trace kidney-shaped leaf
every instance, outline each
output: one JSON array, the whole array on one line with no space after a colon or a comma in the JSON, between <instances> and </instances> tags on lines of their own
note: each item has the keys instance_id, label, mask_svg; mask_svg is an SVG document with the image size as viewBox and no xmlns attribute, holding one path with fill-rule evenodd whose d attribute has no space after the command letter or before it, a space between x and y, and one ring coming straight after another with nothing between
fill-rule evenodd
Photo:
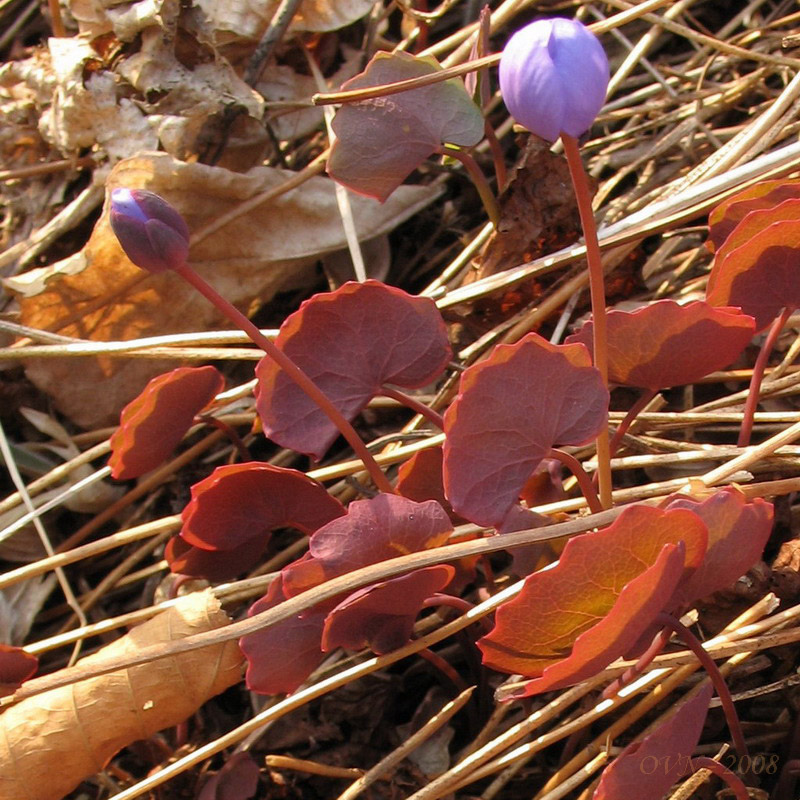
<instances>
[{"instance_id":1,"label":"kidney-shaped leaf","mask_svg":"<svg viewBox=\"0 0 800 800\"><path fill-rule=\"evenodd\" d=\"M189 544L179 535L173 536L166 544L164 556L170 567L171 572L197 578L202 578L214 582L226 581L253 569L266 550L271 536L267 534L252 537L235 548L222 550L208 550Z\"/></svg>"},{"instance_id":2,"label":"kidney-shaped leaf","mask_svg":"<svg viewBox=\"0 0 800 800\"><path fill-rule=\"evenodd\" d=\"M308 555L283 569L283 587L287 596L293 596L322 582L362 567L392 558L442 545L452 531L452 523L443 508L434 500L418 503L396 495L381 494L371 499L351 502L346 515L330 522L311 536Z\"/></svg>"},{"instance_id":3,"label":"kidney-shaped leaf","mask_svg":"<svg viewBox=\"0 0 800 800\"><path fill-rule=\"evenodd\" d=\"M289 693L297 689L322 661L324 656L320 646L321 637L326 611L312 608L299 615L282 621L272 626L244 636L238 642L247 660L246 683L250 690L263 694ZM253 616L274 607L285 600L280 579L271 584L268 593L249 608L247 616Z\"/></svg>"},{"instance_id":4,"label":"kidney-shaped leaf","mask_svg":"<svg viewBox=\"0 0 800 800\"><path fill-rule=\"evenodd\" d=\"M246 752L238 752L230 756L221 769L204 784L196 800L249 800L257 793L260 771L258 765L250 754Z\"/></svg>"},{"instance_id":5,"label":"kidney-shaped leaf","mask_svg":"<svg viewBox=\"0 0 800 800\"><path fill-rule=\"evenodd\" d=\"M628 800L632 797L660 798L680 779L686 777L692 772L691 757L702 731L713 689L708 683L693 697L685 701L668 720L638 742L631 743L604 771L593 795L593 800Z\"/></svg>"},{"instance_id":6,"label":"kidney-shaped leaf","mask_svg":"<svg viewBox=\"0 0 800 800\"><path fill-rule=\"evenodd\" d=\"M343 506L319 484L298 471L274 466L260 462L245 463L217 467L212 474L192 487L191 500L182 513L183 526L179 535L189 544L207 550L232 550L257 537L262 538L276 527L294 527L308 535L345 512Z\"/></svg>"},{"instance_id":7,"label":"kidney-shaped leaf","mask_svg":"<svg viewBox=\"0 0 800 800\"><path fill-rule=\"evenodd\" d=\"M783 202L778 210L791 204L795 218L773 221L763 227L764 218L771 218L777 209L750 212L731 235L738 241L739 227L749 230L752 223L759 230L749 236L737 247L730 249L725 242L717 255L708 281L707 302L717 306L739 306L745 313L754 317L757 331L764 330L785 307L800 308L800 262L797 255L800 250L800 199Z\"/></svg>"},{"instance_id":8,"label":"kidney-shaped leaf","mask_svg":"<svg viewBox=\"0 0 800 800\"><path fill-rule=\"evenodd\" d=\"M445 493L457 513L480 525L499 525L518 498L529 477L554 445L581 445L593 439L606 423L609 396L598 370L592 366L588 350L581 344L553 345L536 334L529 334L514 345L499 345L487 360L465 370L461 377L459 394L445 414L444 477Z\"/></svg>"},{"instance_id":9,"label":"kidney-shaped leaf","mask_svg":"<svg viewBox=\"0 0 800 800\"><path fill-rule=\"evenodd\" d=\"M451 357L446 327L434 303L429 298L416 297L373 280L362 283L348 282L334 292L317 294L286 319L275 342L307 374L348 419L353 419L385 383L411 388L424 386L440 375ZM268 356L255 368L258 381L256 402L266 435L283 446L321 458L339 432L328 418Z\"/></svg>"},{"instance_id":10,"label":"kidney-shaped leaf","mask_svg":"<svg viewBox=\"0 0 800 800\"><path fill-rule=\"evenodd\" d=\"M420 502L431 499L435 500L441 504L456 525L466 521L454 512L444 493L443 478L443 452L442 447L434 447L421 450L416 453L399 467L395 489L398 493L407 498Z\"/></svg>"},{"instance_id":11,"label":"kidney-shaped leaf","mask_svg":"<svg viewBox=\"0 0 800 800\"><path fill-rule=\"evenodd\" d=\"M704 523L692 512L681 509L669 511L643 506L630 506L610 527L569 540L557 565L528 576L520 594L497 610L495 629L478 642L486 665L499 670L535 678L513 695L526 696L545 690L565 686L590 676L629 649L669 601L684 573L685 541L696 551L707 535Z\"/></svg>"},{"instance_id":12,"label":"kidney-shaped leaf","mask_svg":"<svg viewBox=\"0 0 800 800\"><path fill-rule=\"evenodd\" d=\"M444 143L466 146L476 145L484 135L484 119L460 79L451 79L408 91L343 105L334 118L332 126L336 136L327 165L328 175L356 192L384 201L401 184L405 177ZM416 57L404 52L393 53L379 52L372 58L364 72L343 84L343 90L361 89L436 73L442 67L431 57Z\"/></svg>"},{"instance_id":13,"label":"kidney-shaped leaf","mask_svg":"<svg viewBox=\"0 0 800 800\"><path fill-rule=\"evenodd\" d=\"M206 366L179 368L150 380L142 392L122 410L119 427L110 440L112 454L109 461L113 477L119 480L128 480L139 476L159 466L177 446L190 427L196 414L205 407L224 386L223 376L215 367Z\"/></svg>"},{"instance_id":14,"label":"kidney-shaped leaf","mask_svg":"<svg viewBox=\"0 0 800 800\"><path fill-rule=\"evenodd\" d=\"M751 211L772 208L788 199L800 199L800 181L773 180L759 182L735 194L715 207L709 216L709 238L707 243L712 252L718 250L737 226Z\"/></svg>"},{"instance_id":15,"label":"kidney-shaped leaf","mask_svg":"<svg viewBox=\"0 0 800 800\"><path fill-rule=\"evenodd\" d=\"M0 644L0 696L13 693L20 685L34 674L38 668L38 661L37 657L16 646Z\"/></svg>"},{"instance_id":16,"label":"kidney-shaped leaf","mask_svg":"<svg viewBox=\"0 0 800 800\"><path fill-rule=\"evenodd\" d=\"M376 654L385 654L402 646L410 640L416 618L427 599L447 586L455 574L455 569L448 565L436 565L366 587L353 593L335 607L326 617L322 638L322 650L327 652L338 647L355 650L368 646Z\"/></svg>"},{"instance_id":17,"label":"kidney-shaped leaf","mask_svg":"<svg viewBox=\"0 0 800 800\"><path fill-rule=\"evenodd\" d=\"M702 301L682 305L670 300L661 300L631 312L612 310L607 313L607 330L609 382L650 389L654 391L674 386L691 384L713 371L723 368L736 359L754 335L754 320L736 308L715 308ZM593 324L590 320L565 341L583 343L592 351Z\"/></svg>"},{"instance_id":18,"label":"kidney-shaped leaf","mask_svg":"<svg viewBox=\"0 0 800 800\"><path fill-rule=\"evenodd\" d=\"M730 586L753 566L761 556L772 529L773 521L773 505L760 497L748 502L742 492L731 486L718 491L702 502L691 498L678 496L668 499L666 509L689 509L701 518L708 528L708 549L698 568L679 586L677 599L679 605L688 605L703 597Z\"/></svg>"}]
</instances>

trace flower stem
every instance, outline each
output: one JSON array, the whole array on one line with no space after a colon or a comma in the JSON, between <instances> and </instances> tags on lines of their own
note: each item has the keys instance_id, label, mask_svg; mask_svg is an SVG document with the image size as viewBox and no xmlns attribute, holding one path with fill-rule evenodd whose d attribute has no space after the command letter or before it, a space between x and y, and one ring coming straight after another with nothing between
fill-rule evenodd
<instances>
[{"instance_id":1,"label":"flower stem","mask_svg":"<svg viewBox=\"0 0 800 800\"><path fill-rule=\"evenodd\" d=\"M669 614L661 613L656 616L656 623L667 627L677 634L680 638L695 655L707 673L714 687L719 698L724 712L737 754L741 758L749 753L741 726L730 691L724 679L716 664L693 633L677 619Z\"/></svg>"},{"instance_id":2,"label":"flower stem","mask_svg":"<svg viewBox=\"0 0 800 800\"><path fill-rule=\"evenodd\" d=\"M251 460L251 456L249 451L235 429L222 420L215 417L211 414L199 414L194 420L200 423L209 425L216 428L225 434L232 443L242 462L246 462Z\"/></svg>"},{"instance_id":3,"label":"flower stem","mask_svg":"<svg viewBox=\"0 0 800 800\"><path fill-rule=\"evenodd\" d=\"M486 119L484 128L486 140L493 158L497 187L497 192L498 196L502 193L505 188L508 177L505 162L504 154L496 133L488 119Z\"/></svg>"},{"instance_id":4,"label":"flower stem","mask_svg":"<svg viewBox=\"0 0 800 800\"><path fill-rule=\"evenodd\" d=\"M587 474L581 464L576 458L562 450L553 447L549 452L547 457L556 459L562 463L573 475L576 479L592 514L601 512L603 508L595 491L592 481Z\"/></svg>"},{"instance_id":5,"label":"flower stem","mask_svg":"<svg viewBox=\"0 0 800 800\"><path fill-rule=\"evenodd\" d=\"M753 426L754 416L760 397L760 391L764 373L771 353L779 335L792 313L792 308L787 307L783 309L779 317L774 320L767 336L761 348L754 367L744 410L743 418L737 446L742 447L749 445Z\"/></svg>"},{"instance_id":6,"label":"flower stem","mask_svg":"<svg viewBox=\"0 0 800 800\"><path fill-rule=\"evenodd\" d=\"M441 147L437 150L443 155L452 157L461 162L478 192L485 209L490 220L496 228L500 220L500 211L497 201L485 176L472 156L462 149Z\"/></svg>"},{"instance_id":7,"label":"flower stem","mask_svg":"<svg viewBox=\"0 0 800 800\"><path fill-rule=\"evenodd\" d=\"M250 320L223 297L189 266L185 264L174 271L205 297L232 322L249 336L251 340L276 362L309 398L313 400L328 417L348 442L365 466L379 490L386 493L394 493L393 488L364 443L350 424L328 398L304 372L282 351L255 326Z\"/></svg>"},{"instance_id":8,"label":"flower stem","mask_svg":"<svg viewBox=\"0 0 800 800\"><path fill-rule=\"evenodd\" d=\"M646 390L636 401L629 410L612 437L610 444L610 456L613 458L622 442L623 438L630 428L635 419L657 394L656 390Z\"/></svg>"},{"instance_id":9,"label":"flower stem","mask_svg":"<svg viewBox=\"0 0 800 800\"><path fill-rule=\"evenodd\" d=\"M691 759L692 766L696 769L705 769L715 774L726 783L735 796L736 800L749 800L750 795L746 786L737 774L713 759L703 756Z\"/></svg>"},{"instance_id":10,"label":"flower stem","mask_svg":"<svg viewBox=\"0 0 800 800\"><path fill-rule=\"evenodd\" d=\"M663 628L655 637L650 645L634 664L612 682L602 693L603 699L608 699L619 693L623 688L637 679L667 645L672 634L671 630Z\"/></svg>"},{"instance_id":11,"label":"flower stem","mask_svg":"<svg viewBox=\"0 0 800 800\"><path fill-rule=\"evenodd\" d=\"M577 138L562 132L561 136L577 201L584 236L589 274L593 326L593 346L594 364L601 374L604 383L608 386L608 371L605 297L603 269L589 186L580 155ZM606 425L596 439L598 466L598 476L600 499L603 508L610 508L612 504L612 487L610 461L610 450L608 429Z\"/></svg>"},{"instance_id":12,"label":"flower stem","mask_svg":"<svg viewBox=\"0 0 800 800\"><path fill-rule=\"evenodd\" d=\"M380 391L383 396L393 399L402 404L423 417L433 424L438 430L443 430L443 420L442 416L422 402L411 396L393 387L382 386Z\"/></svg>"}]
</instances>

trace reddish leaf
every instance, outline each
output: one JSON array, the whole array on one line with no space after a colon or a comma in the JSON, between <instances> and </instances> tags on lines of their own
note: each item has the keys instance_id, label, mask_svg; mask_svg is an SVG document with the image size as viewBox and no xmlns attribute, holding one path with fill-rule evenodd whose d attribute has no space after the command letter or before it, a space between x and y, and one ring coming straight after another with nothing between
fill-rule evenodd
<instances>
[{"instance_id":1,"label":"reddish leaf","mask_svg":"<svg viewBox=\"0 0 800 800\"><path fill-rule=\"evenodd\" d=\"M715 207L709 216L709 239L707 243L712 251L718 250L741 221L752 211L774 207L786 200L800 198L800 181L775 180L759 182L733 195Z\"/></svg>"},{"instance_id":2,"label":"reddish leaf","mask_svg":"<svg viewBox=\"0 0 800 800\"><path fill-rule=\"evenodd\" d=\"M512 570L516 575L523 577L531 573L540 566L543 559L554 555L551 542L543 541L507 549L513 560ZM554 522L551 518L518 505L510 510L501 525L496 528L499 535L546 526Z\"/></svg>"},{"instance_id":3,"label":"reddish leaf","mask_svg":"<svg viewBox=\"0 0 800 800\"><path fill-rule=\"evenodd\" d=\"M747 502L743 493L732 485L716 492L703 502L686 497L676 496L668 500L667 509L689 509L701 518L708 528L708 549L698 568L680 585L677 593L680 605L689 605L701 598L730 586L758 561L772 529L773 519L773 505L760 498Z\"/></svg>"},{"instance_id":4,"label":"reddish leaf","mask_svg":"<svg viewBox=\"0 0 800 800\"><path fill-rule=\"evenodd\" d=\"M376 654L384 654L403 646L411 639L415 620L422 608L425 600L445 588L455 575L455 569L448 565L436 565L366 587L353 593L335 607L326 618L322 636L322 650L327 652L338 647L355 650L368 646Z\"/></svg>"},{"instance_id":5,"label":"reddish leaf","mask_svg":"<svg viewBox=\"0 0 800 800\"><path fill-rule=\"evenodd\" d=\"M721 244L715 255L715 263L723 261L732 251L746 244L757 234L761 232L773 223L787 221L796 221L800 216L800 197L784 201L777 205L754 209L746 214ZM713 269L707 284L707 293L711 291L718 275Z\"/></svg>"},{"instance_id":6,"label":"reddish leaf","mask_svg":"<svg viewBox=\"0 0 800 800\"><path fill-rule=\"evenodd\" d=\"M668 602L684 572L685 539L694 547L706 534L704 523L694 513L683 510L666 511L644 506L631 506L608 528L569 540L557 565L527 577L521 594L497 610L495 629L478 642L488 667L533 677L515 696L526 696L546 690L566 686L590 676L629 649Z\"/></svg>"},{"instance_id":7,"label":"reddish leaf","mask_svg":"<svg viewBox=\"0 0 800 800\"><path fill-rule=\"evenodd\" d=\"M250 690L263 694L289 693L297 689L323 660L324 654L319 646L326 612L313 609L243 637L238 642L247 660L246 684ZM276 580L270 586L268 593L249 608L248 616L253 616L277 605L285 600L280 580Z\"/></svg>"},{"instance_id":8,"label":"reddish leaf","mask_svg":"<svg viewBox=\"0 0 800 800\"><path fill-rule=\"evenodd\" d=\"M355 191L384 201L413 170L445 142L468 147L477 144L484 136L484 119L459 78L408 91L343 105L334 118L332 126L337 137L332 147L327 167L328 175ZM343 84L342 89L348 90L371 87L434 73L442 69L432 57L416 57L404 52L389 53L379 52L372 58L364 72Z\"/></svg>"},{"instance_id":9,"label":"reddish leaf","mask_svg":"<svg viewBox=\"0 0 800 800\"><path fill-rule=\"evenodd\" d=\"M553 446L583 444L594 439L606 423L609 396L598 371L592 366L588 351L581 344L552 345L536 334L529 334L515 344L498 346L488 360L469 368L462 374L459 395L445 414L444 481L446 494L457 513L480 525L498 525L516 502L528 479Z\"/></svg>"},{"instance_id":10,"label":"reddish leaf","mask_svg":"<svg viewBox=\"0 0 800 800\"><path fill-rule=\"evenodd\" d=\"M539 464L520 491L520 496L528 507L532 507L557 502L566 499L566 493L563 486L562 475L562 463L556 459L546 458Z\"/></svg>"},{"instance_id":11,"label":"reddish leaf","mask_svg":"<svg viewBox=\"0 0 800 800\"><path fill-rule=\"evenodd\" d=\"M174 536L167 542L164 555L170 567L171 572L197 578L204 578L213 582L219 582L229 580L250 570L259 562L269 543L270 533L247 539L239 546L229 550L208 550L188 544L180 535Z\"/></svg>"},{"instance_id":12,"label":"reddish leaf","mask_svg":"<svg viewBox=\"0 0 800 800\"><path fill-rule=\"evenodd\" d=\"M420 502L427 500L435 500L444 508L455 524L461 524L466 521L454 512L444 493L443 478L443 451L441 446L418 451L407 461L400 466L395 487L398 493L407 498Z\"/></svg>"},{"instance_id":13,"label":"reddish leaf","mask_svg":"<svg viewBox=\"0 0 800 800\"><path fill-rule=\"evenodd\" d=\"M0 644L0 696L11 694L19 688L22 683L30 678L38 670L38 659L23 649L12 645Z\"/></svg>"},{"instance_id":14,"label":"reddish leaf","mask_svg":"<svg viewBox=\"0 0 800 800\"><path fill-rule=\"evenodd\" d=\"M611 310L607 315L609 378L610 383L646 388L655 391L674 386L691 384L708 374L729 365L742 351L754 336L754 320L736 308L717 308L700 301L682 305L670 300L661 300L631 312ZM593 324L590 320L565 341L584 343L592 353Z\"/></svg>"},{"instance_id":15,"label":"reddish leaf","mask_svg":"<svg viewBox=\"0 0 800 800\"><path fill-rule=\"evenodd\" d=\"M800 246L800 200L788 200L776 208L751 212L737 227L718 252L709 279L706 295L709 303L719 306L737 306L755 318L757 332L766 328L784 307L800 308L800 268L796 254Z\"/></svg>"},{"instance_id":16,"label":"reddish leaf","mask_svg":"<svg viewBox=\"0 0 800 800\"><path fill-rule=\"evenodd\" d=\"M701 735L713 689L710 684L705 686L693 697L681 704L669 719L640 741L630 744L604 771L593 795L593 800L628 800L632 797L661 798L679 780L694 771L691 764L691 756Z\"/></svg>"},{"instance_id":17,"label":"reddish leaf","mask_svg":"<svg viewBox=\"0 0 800 800\"><path fill-rule=\"evenodd\" d=\"M396 495L381 494L369 500L355 501L349 506L347 515L333 520L311 536L308 555L283 569L283 586L287 596L293 596L324 581L371 564L406 554L443 545L452 531L452 525L443 508L433 500L420 504Z\"/></svg>"},{"instance_id":18,"label":"reddish leaf","mask_svg":"<svg viewBox=\"0 0 800 800\"><path fill-rule=\"evenodd\" d=\"M254 797L258 789L259 767L250 754L246 752L240 752L232 754L222 768L204 784L196 800L249 800Z\"/></svg>"},{"instance_id":19,"label":"reddish leaf","mask_svg":"<svg viewBox=\"0 0 800 800\"><path fill-rule=\"evenodd\" d=\"M207 478L194 485L191 490L192 498L182 513L183 526L180 535L187 543L206 550L234 550L256 537L263 539L273 529L279 527L292 527L309 534L345 512L343 506L320 485L299 471L272 466L261 462L251 462L219 467Z\"/></svg>"},{"instance_id":20,"label":"reddish leaf","mask_svg":"<svg viewBox=\"0 0 800 800\"><path fill-rule=\"evenodd\" d=\"M283 322L276 344L300 366L348 419L353 419L385 383L411 388L423 387L442 373L451 356L446 327L434 303L429 298L413 297L398 289L368 279L365 283L347 283L334 292L314 295ZM328 418L276 365L268 356L257 365L257 407L266 435L285 447L321 458L339 432Z\"/></svg>"},{"instance_id":21,"label":"reddish leaf","mask_svg":"<svg viewBox=\"0 0 800 800\"><path fill-rule=\"evenodd\" d=\"M178 445L191 425L196 414L205 407L224 386L223 376L215 367L207 366L196 368L179 368L151 380L139 396L129 403L121 413L120 426L110 439L112 454L109 461L114 479L125 480L135 478L159 466Z\"/></svg>"}]
</instances>

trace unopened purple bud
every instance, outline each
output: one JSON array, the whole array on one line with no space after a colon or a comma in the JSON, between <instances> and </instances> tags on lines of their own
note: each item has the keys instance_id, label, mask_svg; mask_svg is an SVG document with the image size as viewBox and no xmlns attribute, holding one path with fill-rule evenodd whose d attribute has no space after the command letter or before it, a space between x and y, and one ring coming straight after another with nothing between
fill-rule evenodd
<instances>
[{"instance_id":1,"label":"unopened purple bud","mask_svg":"<svg viewBox=\"0 0 800 800\"><path fill-rule=\"evenodd\" d=\"M514 34L505 47L500 59L499 76L501 92L506 105L514 118L532 132L549 141L555 141L562 132L577 138L590 128L605 100L610 73L607 57L598 39L580 22L559 18L532 22Z\"/></svg>"},{"instance_id":2,"label":"unopened purple bud","mask_svg":"<svg viewBox=\"0 0 800 800\"><path fill-rule=\"evenodd\" d=\"M188 256L190 232L184 219L176 210L157 194L145 190L117 188L111 192L110 224L123 250L134 264L153 273L167 271L184 265Z\"/></svg>"}]
</instances>

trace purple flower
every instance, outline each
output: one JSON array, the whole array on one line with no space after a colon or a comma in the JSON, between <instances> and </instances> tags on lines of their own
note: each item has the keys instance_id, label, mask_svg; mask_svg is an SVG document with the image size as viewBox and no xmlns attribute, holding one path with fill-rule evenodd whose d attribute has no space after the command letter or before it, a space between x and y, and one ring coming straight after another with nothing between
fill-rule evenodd
<instances>
[{"instance_id":1,"label":"purple flower","mask_svg":"<svg viewBox=\"0 0 800 800\"><path fill-rule=\"evenodd\" d=\"M608 60L598 39L580 22L560 18L533 22L515 33L506 45L500 60L499 77L502 96L513 117L532 132L549 141L555 141L562 132L577 138L589 129L604 102L609 78Z\"/></svg>"},{"instance_id":2,"label":"purple flower","mask_svg":"<svg viewBox=\"0 0 800 800\"><path fill-rule=\"evenodd\" d=\"M117 188L111 192L110 224L123 250L134 264L153 273L157 273L177 268L185 264L188 254L190 233L187 224L179 213L157 194L144 190Z\"/></svg>"}]
</instances>

